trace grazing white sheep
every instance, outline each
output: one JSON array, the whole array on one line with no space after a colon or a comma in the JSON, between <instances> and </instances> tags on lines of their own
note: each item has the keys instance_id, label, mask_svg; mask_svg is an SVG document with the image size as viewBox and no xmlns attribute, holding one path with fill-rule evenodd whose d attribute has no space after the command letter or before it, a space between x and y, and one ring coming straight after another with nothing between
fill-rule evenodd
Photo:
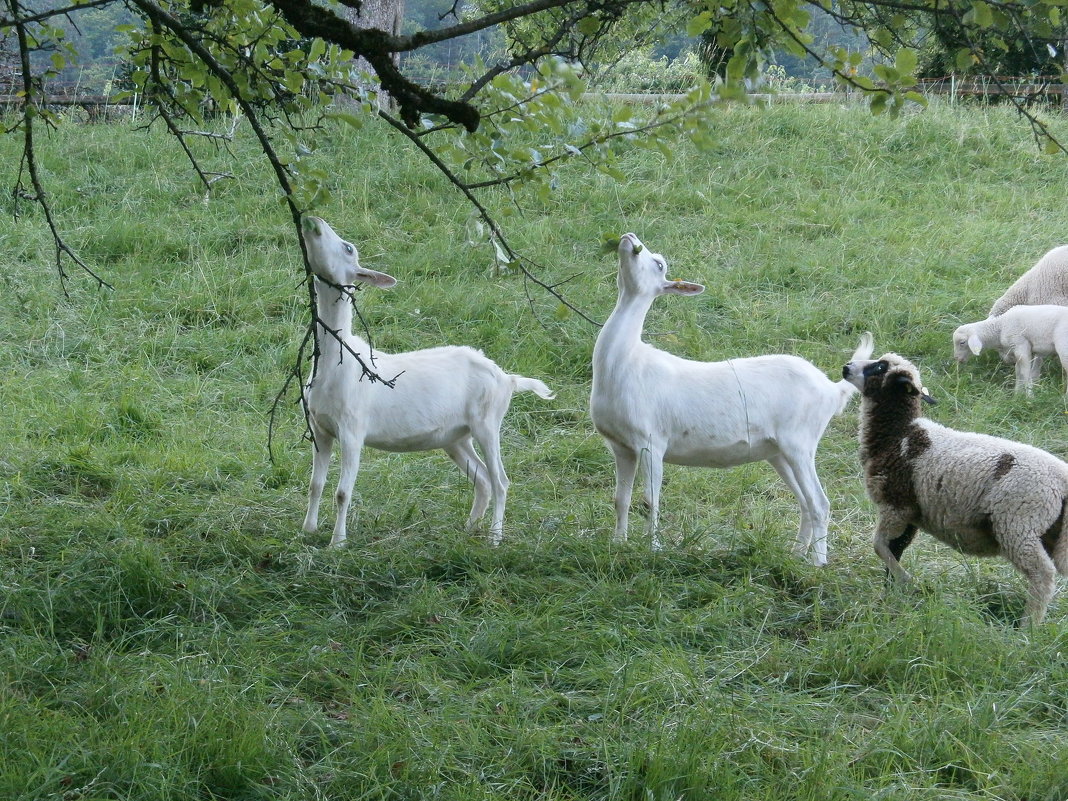
<instances>
[{"instance_id":1,"label":"grazing white sheep","mask_svg":"<svg viewBox=\"0 0 1068 801\"><path fill-rule=\"evenodd\" d=\"M1015 364L1016 379L1015 391L1031 394L1034 382L1039 376L1043 356L1052 354L1058 357L1066 376L1068 376L1068 306L1050 305L1018 305L1009 309L999 316L959 326L953 334L954 357L960 362L966 361L970 355L978 355L985 348L996 348L1004 361Z\"/></svg>"},{"instance_id":2,"label":"grazing white sheep","mask_svg":"<svg viewBox=\"0 0 1068 801\"><path fill-rule=\"evenodd\" d=\"M1054 594L1056 573L1068 574L1068 536L1064 533L1068 500L1068 464L1045 451L1019 442L981 434L957 431L921 417L921 400L933 401L922 386L916 366L894 353L875 360L854 360L843 367L843 376L861 390L860 455L869 496L879 509L873 547L896 580L912 580L898 561L919 528L963 553L982 556L1003 555L1029 580L1030 588L1025 620L1040 623Z\"/></svg>"},{"instance_id":3,"label":"grazing white sheep","mask_svg":"<svg viewBox=\"0 0 1068 801\"><path fill-rule=\"evenodd\" d=\"M619 240L618 303L597 338L593 356L592 420L616 458L615 539L626 540L629 508L639 459L645 474L644 500L649 512L646 529L654 547L658 547L657 522L664 462L689 466L728 467L761 460L769 461L799 501L801 516L795 551L818 565L826 564L829 503L815 470L815 452L829 420L841 411L855 390L847 381L833 382L807 360L789 355L771 355L714 362L691 361L660 350L641 341L644 319L654 299L661 294L696 295L703 291L703 285L667 279L664 256L649 252L632 232ZM869 357L873 347L870 333L864 334L853 358Z\"/></svg>"},{"instance_id":4,"label":"grazing white sheep","mask_svg":"<svg viewBox=\"0 0 1068 801\"><path fill-rule=\"evenodd\" d=\"M1062 245L1052 249L1042 256L1038 262L1013 283L999 299L995 301L989 312L989 317L997 317L1015 305L1041 305L1048 304L1068 306L1068 245Z\"/></svg>"},{"instance_id":5,"label":"grazing white sheep","mask_svg":"<svg viewBox=\"0 0 1068 801\"><path fill-rule=\"evenodd\" d=\"M322 219L308 216L303 220L303 237L314 278L317 302L319 354L314 375L303 392L313 439L313 468L304 531L311 533L317 529L319 505L335 439L341 448L341 468L336 495L337 517L330 545L339 546L346 540L346 516L364 444L385 451L403 452L442 449L474 484L474 500L467 523L469 530L484 516L492 493L494 509L490 533L492 543L500 543L509 481L500 456L500 428L514 391L532 391L546 400L555 396L542 381L505 373L480 351L469 347L449 346L396 354L374 350L352 331L352 289L357 282L385 288L395 285L395 278L360 266L355 246L341 239ZM356 356L387 380L395 378L393 388L365 376ZM486 461L473 448L476 441Z\"/></svg>"}]
</instances>

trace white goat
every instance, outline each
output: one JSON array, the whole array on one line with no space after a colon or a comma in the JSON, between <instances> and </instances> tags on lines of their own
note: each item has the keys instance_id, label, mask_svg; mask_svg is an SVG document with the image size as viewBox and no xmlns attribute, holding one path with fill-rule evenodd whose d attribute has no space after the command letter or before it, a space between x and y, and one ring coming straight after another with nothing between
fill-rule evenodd
<instances>
[{"instance_id":1,"label":"white goat","mask_svg":"<svg viewBox=\"0 0 1068 801\"><path fill-rule=\"evenodd\" d=\"M999 316L959 326L954 332L952 338L955 358L959 362L965 362L970 355L979 355L984 348L996 348L1005 362L1015 364L1016 381L1015 391L1031 395L1034 381L1040 376L1043 355L1057 355L1064 372L1068 378L1068 307L1057 305L1017 305L1010 308Z\"/></svg>"},{"instance_id":2,"label":"white goat","mask_svg":"<svg viewBox=\"0 0 1068 801\"><path fill-rule=\"evenodd\" d=\"M341 450L341 468L336 496L337 516L330 545L342 545L346 538L346 516L364 445L387 451L402 452L442 449L474 484L474 499L467 525L469 530L484 516L492 492L494 511L489 534L494 545L501 541L508 483L500 452L500 428L514 391L531 391L548 400L555 395L540 381L506 373L480 351L464 346L448 346L397 354L375 350L352 332L352 287L358 282L388 289L397 282L391 276L361 267L355 246L343 240L320 218L304 217L303 237L313 273L317 301L319 352L316 370L304 393L313 440L313 467L304 532L316 531L319 505L335 439ZM365 377L357 355L383 378L396 380L393 388ZM486 461L477 455L471 440L478 442Z\"/></svg>"},{"instance_id":3,"label":"white goat","mask_svg":"<svg viewBox=\"0 0 1068 801\"><path fill-rule=\"evenodd\" d=\"M641 341L644 319L654 299L661 294L697 295L704 290L703 285L666 279L666 262L661 255L650 253L633 233L627 233L619 241L618 302L597 339L593 355L592 420L614 454L616 467L615 512L615 539L626 540L629 508L639 459L645 474L644 500L649 512L646 528L654 549L660 545L656 530L664 461L687 466L728 467L761 460L769 461L797 498L802 513L795 551L818 565L826 564L829 503L815 469L817 445L831 417L841 412L856 390L846 381L833 382L807 360L789 355L771 355L717 362L687 361ZM868 358L873 348L871 333L864 333L853 358Z\"/></svg>"}]
</instances>

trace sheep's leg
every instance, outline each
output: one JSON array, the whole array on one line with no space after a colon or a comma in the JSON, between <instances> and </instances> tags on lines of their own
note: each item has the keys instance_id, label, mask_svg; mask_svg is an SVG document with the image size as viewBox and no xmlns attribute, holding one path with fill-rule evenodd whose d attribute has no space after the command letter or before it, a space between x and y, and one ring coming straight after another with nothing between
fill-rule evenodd
<instances>
[{"instance_id":1,"label":"sheep's leg","mask_svg":"<svg viewBox=\"0 0 1068 801\"><path fill-rule=\"evenodd\" d=\"M317 530L319 507L329 468L334 437L324 432L313 430L313 464L309 490L307 513L302 527L304 532L311 533Z\"/></svg>"},{"instance_id":2,"label":"sheep's leg","mask_svg":"<svg viewBox=\"0 0 1068 801\"><path fill-rule=\"evenodd\" d=\"M342 435L339 439L341 454L341 466L335 498L337 515L330 546L342 546L346 540L346 519L354 485L359 471L363 436L348 436Z\"/></svg>"},{"instance_id":3,"label":"sheep's leg","mask_svg":"<svg viewBox=\"0 0 1068 801\"><path fill-rule=\"evenodd\" d=\"M1062 379L1068 381L1068 342L1062 343L1057 343L1057 354L1062 370Z\"/></svg>"},{"instance_id":4,"label":"sheep's leg","mask_svg":"<svg viewBox=\"0 0 1068 801\"><path fill-rule=\"evenodd\" d=\"M503 537L503 524L508 491L510 484L502 459L500 443L500 417L495 425L487 421L485 425L473 434L481 447L484 456L493 498L493 516L490 528L490 540L493 545L498 545Z\"/></svg>"},{"instance_id":5,"label":"sheep's leg","mask_svg":"<svg viewBox=\"0 0 1068 801\"><path fill-rule=\"evenodd\" d=\"M662 546L657 529L658 523L659 500L663 476L663 452L658 450L645 449L642 453L644 472L644 482L643 501L647 509L646 532L653 550L659 550Z\"/></svg>"},{"instance_id":6,"label":"sheep's leg","mask_svg":"<svg viewBox=\"0 0 1068 801\"><path fill-rule=\"evenodd\" d=\"M1023 535L1018 530L998 538L1002 545L1004 555L1029 581L1029 595L1022 624L1030 623L1034 625L1041 623L1045 616L1049 604L1055 594L1056 586L1056 568L1037 535L1026 536L1021 542L1012 539L1013 535Z\"/></svg>"},{"instance_id":7,"label":"sheep's leg","mask_svg":"<svg viewBox=\"0 0 1068 801\"><path fill-rule=\"evenodd\" d=\"M1020 342L1015 347L1015 372L1016 378L1015 389L1017 393L1022 392L1032 395L1032 352L1028 342Z\"/></svg>"},{"instance_id":8,"label":"sheep's leg","mask_svg":"<svg viewBox=\"0 0 1068 801\"><path fill-rule=\"evenodd\" d=\"M809 454L799 459L791 459L782 453L769 460L797 499L800 509L800 523L794 552L801 558L808 558L813 565L822 566L828 562L827 542L830 504L816 473L814 454Z\"/></svg>"},{"instance_id":9,"label":"sheep's leg","mask_svg":"<svg viewBox=\"0 0 1068 801\"><path fill-rule=\"evenodd\" d=\"M874 549L895 580L907 583L912 582L912 576L899 564L898 557L909 543L916 529L907 518L890 510L881 509L874 537Z\"/></svg>"},{"instance_id":10,"label":"sheep's leg","mask_svg":"<svg viewBox=\"0 0 1068 801\"><path fill-rule=\"evenodd\" d=\"M472 530L485 514L489 503L491 491L488 475L488 468L474 449L470 438L466 438L444 449L447 454L467 478L471 480L474 485L474 498L471 511L465 527L468 531Z\"/></svg>"},{"instance_id":11,"label":"sheep's leg","mask_svg":"<svg viewBox=\"0 0 1068 801\"><path fill-rule=\"evenodd\" d=\"M638 463L637 454L622 445L611 442L609 444L613 452L615 460L615 472L616 480L613 500L616 518L614 537L614 541L623 542L627 541L629 511Z\"/></svg>"}]
</instances>

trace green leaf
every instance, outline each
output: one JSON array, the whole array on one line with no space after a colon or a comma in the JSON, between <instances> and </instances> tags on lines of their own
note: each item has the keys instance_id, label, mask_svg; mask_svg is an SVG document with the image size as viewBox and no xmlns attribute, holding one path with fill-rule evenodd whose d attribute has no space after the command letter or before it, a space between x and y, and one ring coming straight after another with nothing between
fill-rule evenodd
<instances>
[{"instance_id":1,"label":"green leaf","mask_svg":"<svg viewBox=\"0 0 1068 801\"><path fill-rule=\"evenodd\" d=\"M955 58L955 64L958 70L965 71L971 68L976 63L976 57L970 48L965 47L957 51Z\"/></svg>"},{"instance_id":2,"label":"green leaf","mask_svg":"<svg viewBox=\"0 0 1068 801\"><path fill-rule=\"evenodd\" d=\"M899 73L906 74L912 74L915 70L917 66L918 60L917 52L913 49L909 48L903 48L897 52L895 59L895 66Z\"/></svg>"},{"instance_id":3,"label":"green leaf","mask_svg":"<svg viewBox=\"0 0 1068 801\"><path fill-rule=\"evenodd\" d=\"M707 31L711 24L711 13L707 10L702 12L688 21L686 29L686 33L688 37L696 37Z\"/></svg>"},{"instance_id":4,"label":"green leaf","mask_svg":"<svg viewBox=\"0 0 1068 801\"><path fill-rule=\"evenodd\" d=\"M364 122L363 118L357 115L346 112L336 112L330 112L329 117L343 122L357 130L362 129Z\"/></svg>"},{"instance_id":5,"label":"green leaf","mask_svg":"<svg viewBox=\"0 0 1068 801\"><path fill-rule=\"evenodd\" d=\"M982 0L974 0L970 14L974 23L981 27L990 27L993 22L993 16L991 8L987 3Z\"/></svg>"},{"instance_id":6,"label":"green leaf","mask_svg":"<svg viewBox=\"0 0 1068 801\"><path fill-rule=\"evenodd\" d=\"M579 33L585 36L593 36L597 34L601 27L601 22L595 16L588 16L581 19L576 26Z\"/></svg>"}]
</instances>

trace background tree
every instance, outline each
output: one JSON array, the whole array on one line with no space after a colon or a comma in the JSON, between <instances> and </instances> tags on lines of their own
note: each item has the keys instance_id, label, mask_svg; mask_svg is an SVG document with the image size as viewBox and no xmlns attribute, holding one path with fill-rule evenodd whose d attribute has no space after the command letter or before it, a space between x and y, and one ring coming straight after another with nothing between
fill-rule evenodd
<instances>
[{"instance_id":1,"label":"background tree","mask_svg":"<svg viewBox=\"0 0 1068 801\"><path fill-rule=\"evenodd\" d=\"M671 136L687 136L699 144L709 139L707 107L714 99L706 81L676 101L641 113L625 107L606 115L578 103L585 89L582 65L595 65L641 43L681 32L710 39L724 56L716 100L743 99L745 80L754 78L774 50L822 64L837 81L869 93L872 111L898 111L908 100L923 101L912 89L918 58L913 46L918 27L952 21L967 33L967 44L956 53L989 67L978 34L1052 37L1060 28L1060 0L956 0L903 7L897 0L843 0L833 5L795 0L488 0L450 7L435 26L408 33L397 30L397 0L380 4L388 29L363 25L375 11L360 0L322 3L302 0L4 0L0 32L14 37L19 69L19 109L5 131L23 136L23 154L14 189L15 213L27 198L40 204L54 236L57 269L65 281L64 263L71 260L103 283L66 244L50 208L33 147L36 129L57 122L47 103L46 82L80 57L67 35L67 26L132 14L132 23L114 27L126 37L122 53L133 91L173 135L208 193L220 176L200 165L193 141L226 138L207 124L208 115L223 113L249 126L272 168L299 240L300 216L328 199L326 175L307 158L319 133L329 124L359 126L375 114L436 165L475 209L474 233L492 246L498 259L568 304L559 287L539 278L538 267L515 252L479 197L493 185L549 193L552 169L569 159L583 158L614 175L614 155L622 146L670 147ZM440 87L418 73L404 56L494 30L506 45L487 60L475 59L457 82ZM813 32L813 19L829 16L839 24L865 30L866 41L888 55L886 60L862 71L870 49L819 39ZM388 110L374 103L359 63L366 64L394 105ZM1050 148L1059 148L1035 114L1021 105L1039 139ZM310 296L307 344L314 335L314 298Z\"/></svg>"}]
</instances>

